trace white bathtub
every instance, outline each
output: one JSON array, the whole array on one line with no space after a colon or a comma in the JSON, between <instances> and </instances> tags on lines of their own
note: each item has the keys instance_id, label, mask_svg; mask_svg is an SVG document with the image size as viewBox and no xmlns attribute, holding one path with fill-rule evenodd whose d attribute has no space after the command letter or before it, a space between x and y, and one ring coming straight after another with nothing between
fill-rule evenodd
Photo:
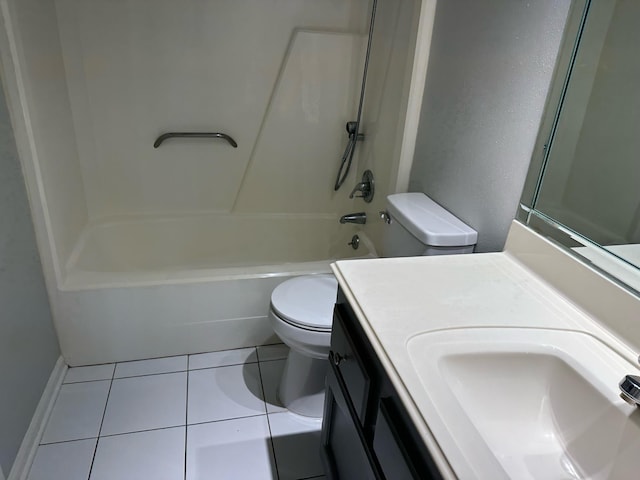
<instances>
[{"instance_id":1,"label":"white bathtub","mask_svg":"<svg viewBox=\"0 0 640 480\"><path fill-rule=\"evenodd\" d=\"M67 266L66 279L57 293L60 310L56 324L65 358L70 365L84 365L219 350L277 342L267 319L270 293L279 283L295 275L329 272L328 264L335 259L376 256L368 238L354 225L340 225L334 216L274 215L231 215L219 214L166 218L136 219L107 222L88 227L78 242ZM361 238L360 248L354 251L347 243L356 232Z\"/></svg>"}]
</instances>

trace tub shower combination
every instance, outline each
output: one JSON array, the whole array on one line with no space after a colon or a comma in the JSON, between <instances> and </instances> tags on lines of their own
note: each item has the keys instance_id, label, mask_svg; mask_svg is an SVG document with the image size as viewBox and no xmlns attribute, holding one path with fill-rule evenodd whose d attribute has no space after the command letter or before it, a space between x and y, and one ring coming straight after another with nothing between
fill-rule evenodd
<instances>
[{"instance_id":1,"label":"tub shower combination","mask_svg":"<svg viewBox=\"0 0 640 480\"><path fill-rule=\"evenodd\" d=\"M0 10L8 42L0 42L7 94L31 204L55 323L65 360L72 366L210 351L278 342L268 320L270 294L277 285L295 275L329 272L329 263L336 259L375 256L379 233L377 215L386 195L400 186L413 150L412 137L405 134L405 124L417 124L419 112L408 105L420 104L426 61L415 67L429 14L417 0L282 1L276 10L261 0L224 3L211 0L159 1L151 12L141 0L124 0L117 9L99 0L6 0ZM375 196L371 171L376 174Z\"/></svg>"}]
</instances>

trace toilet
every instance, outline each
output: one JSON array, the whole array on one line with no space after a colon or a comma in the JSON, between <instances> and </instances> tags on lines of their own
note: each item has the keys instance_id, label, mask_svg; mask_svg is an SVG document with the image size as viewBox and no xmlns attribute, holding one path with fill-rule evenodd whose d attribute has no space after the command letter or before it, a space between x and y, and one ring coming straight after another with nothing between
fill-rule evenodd
<instances>
[{"instance_id":1,"label":"toilet","mask_svg":"<svg viewBox=\"0 0 640 480\"><path fill-rule=\"evenodd\" d=\"M272 327L281 340L290 347L278 390L279 401L290 411L308 417L321 417L323 412L326 371L328 367L327 357L329 353L333 311L338 289L337 281L331 273L301 276L285 281L272 291L269 317ZM477 232L422 193L402 193L387 196L387 223L383 239L383 256L388 257L455 254L472 253L477 240Z\"/></svg>"}]
</instances>

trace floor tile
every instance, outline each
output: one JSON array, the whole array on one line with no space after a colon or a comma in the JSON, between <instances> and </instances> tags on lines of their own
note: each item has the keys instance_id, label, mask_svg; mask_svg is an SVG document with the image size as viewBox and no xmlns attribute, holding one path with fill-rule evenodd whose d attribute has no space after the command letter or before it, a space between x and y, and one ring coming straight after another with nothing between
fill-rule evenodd
<instances>
[{"instance_id":1,"label":"floor tile","mask_svg":"<svg viewBox=\"0 0 640 480\"><path fill-rule=\"evenodd\" d=\"M285 412L287 410L278 399L277 394L280 381L286 360L277 360L276 361L260 362L260 371L264 392L267 411L269 413Z\"/></svg>"},{"instance_id":2,"label":"floor tile","mask_svg":"<svg viewBox=\"0 0 640 480\"><path fill-rule=\"evenodd\" d=\"M187 480L236 480L241 479L262 480L272 480L278 479L273 459L269 436L269 430L266 415L188 426L187 443Z\"/></svg>"},{"instance_id":3,"label":"floor tile","mask_svg":"<svg viewBox=\"0 0 640 480\"><path fill-rule=\"evenodd\" d=\"M191 424L264 414L266 413L257 363L215 368L203 370L194 370L189 372L188 397L188 423Z\"/></svg>"},{"instance_id":4,"label":"floor tile","mask_svg":"<svg viewBox=\"0 0 640 480\"><path fill-rule=\"evenodd\" d=\"M247 348L199 354L191 355L189 357L189 370L218 367L223 366L238 365L246 363L254 363L258 361L255 347Z\"/></svg>"},{"instance_id":5,"label":"floor tile","mask_svg":"<svg viewBox=\"0 0 640 480\"><path fill-rule=\"evenodd\" d=\"M77 367L73 367L68 369L64 379L63 383L71 383L91 381L102 380L111 380L113 376L115 364L105 364L103 365Z\"/></svg>"},{"instance_id":6,"label":"floor tile","mask_svg":"<svg viewBox=\"0 0 640 480\"><path fill-rule=\"evenodd\" d=\"M324 474L323 468L320 456L321 440L321 420L304 417L288 413L269 414L269 420L279 476L280 480L295 480Z\"/></svg>"},{"instance_id":7,"label":"floor tile","mask_svg":"<svg viewBox=\"0 0 640 480\"><path fill-rule=\"evenodd\" d=\"M114 378L121 378L157 374L179 372L187 370L187 355L177 356L146 360L135 361L119 363L116 366Z\"/></svg>"},{"instance_id":8,"label":"floor tile","mask_svg":"<svg viewBox=\"0 0 640 480\"><path fill-rule=\"evenodd\" d=\"M99 439L90 480L141 480L145 479L162 480L183 480L184 476L185 441L185 427L172 428L105 437Z\"/></svg>"},{"instance_id":9,"label":"floor tile","mask_svg":"<svg viewBox=\"0 0 640 480\"><path fill-rule=\"evenodd\" d=\"M289 347L284 344L276 344L274 345L258 346L257 349L258 358L260 362L265 361L286 359L289 352Z\"/></svg>"},{"instance_id":10,"label":"floor tile","mask_svg":"<svg viewBox=\"0 0 640 480\"><path fill-rule=\"evenodd\" d=\"M51 480L55 479L74 480L86 480L89 476L97 439L88 439L75 441L43 445L39 446L29 473L27 480Z\"/></svg>"},{"instance_id":11,"label":"floor tile","mask_svg":"<svg viewBox=\"0 0 640 480\"><path fill-rule=\"evenodd\" d=\"M50 443L91 438L98 436L111 381L96 381L91 382L66 384L62 385L40 443Z\"/></svg>"},{"instance_id":12,"label":"floor tile","mask_svg":"<svg viewBox=\"0 0 640 480\"><path fill-rule=\"evenodd\" d=\"M109 435L185 425L187 372L174 373L119 379L114 380L109 397L102 429L101 435Z\"/></svg>"}]
</instances>

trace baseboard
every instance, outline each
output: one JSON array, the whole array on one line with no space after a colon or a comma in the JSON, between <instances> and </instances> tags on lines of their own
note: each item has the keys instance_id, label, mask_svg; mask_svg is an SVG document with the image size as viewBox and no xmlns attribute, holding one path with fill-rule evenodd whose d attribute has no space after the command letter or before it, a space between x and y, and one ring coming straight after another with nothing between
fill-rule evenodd
<instances>
[{"instance_id":1,"label":"baseboard","mask_svg":"<svg viewBox=\"0 0 640 480\"><path fill-rule=\"evenodd\" d=\"M23 440L7 480L26 480L46 425L61 387L65 374L68 368L63 358L59 357L50 376Z\"/></svg>"}]
</instances>

